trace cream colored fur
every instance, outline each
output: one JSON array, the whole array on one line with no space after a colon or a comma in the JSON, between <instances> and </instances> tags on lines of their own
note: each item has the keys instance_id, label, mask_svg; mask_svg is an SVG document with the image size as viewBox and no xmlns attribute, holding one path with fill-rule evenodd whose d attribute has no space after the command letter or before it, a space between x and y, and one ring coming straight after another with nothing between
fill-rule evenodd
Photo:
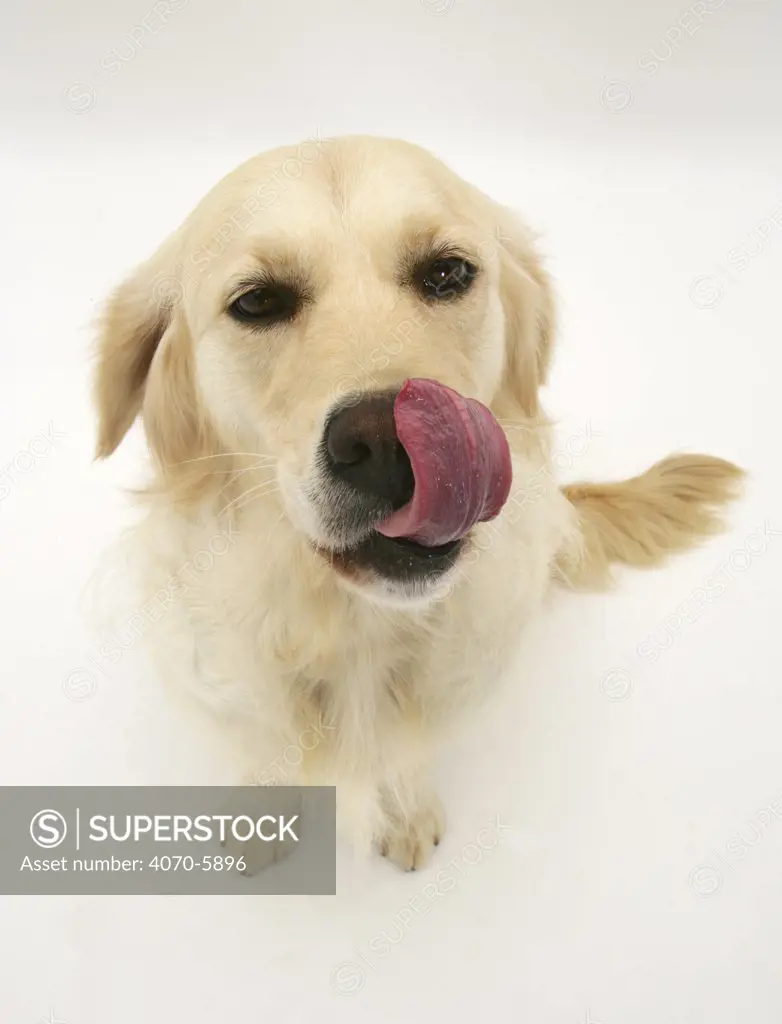
<instances>
[{"instance_id":1,"label":"cream colored fur","mask_svg":"<svg viewBox=\"0 0 782 1024\"><path fill-rule=\"evenodd\" d=\"M532 478L549 480L550 431L537 401L550 361L554 324L552 291L529 234L515 216L457 177L431 155L403 142L353 136L277 151L252 159L219 183L175 234L112 296L103 319L97 363L98 455L108 457L141 412L154 465L144 520L131 539L140 595L166 603L150 638L164 677L208 706L236 738L237 760L261 782L336 783L340 824L360 848L374 844L407 869L425 863L443 830L443 811L429 781L430 760L454 715L494 684L556 573L577 584L605 575L609 560L653 565L670 549L680 549L712 528L711 507L727 499L735 468L701 456L665 463L629 484L561 489L536 483L533 499L524 486ZM315 453L327 413L344 393L398 385L407 377L431 377L489 405L507 429L513 457L513 497L497 520L474 528L469 548L451 575L408 594L369 578L348 582L314 548L326 542L312 494L318 483ZM238 282L259 265L305 276L314 295L306 313L291 324L259 336L230 320L224 309ZM470 293L455 303L428 307L399 280L399 261L434 239L457 243L471 252L481 271ZM204 569L182 572L199 551Z\"/></svg>"}]
</instances>

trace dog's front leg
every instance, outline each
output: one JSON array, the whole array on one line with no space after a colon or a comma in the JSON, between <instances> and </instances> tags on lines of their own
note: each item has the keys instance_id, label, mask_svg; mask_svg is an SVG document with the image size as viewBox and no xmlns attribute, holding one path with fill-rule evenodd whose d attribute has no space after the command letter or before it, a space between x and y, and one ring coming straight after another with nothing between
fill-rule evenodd
<instances>
[{"instance_id":1,"label":"dog's front leg","mask_svg":"<svg viewBox=\"0 0 782 1024\"><path fill-rule=\"evenodd\" d=\"M260 744L263 753L260 757L255 748L258 743L257 732L239 733L235 736L237 756L240 766L239 785L232 789L222 811L233 818L246 817L255 820L264 815L297 822L297 835L301 825L303 807L300 792L292 788L301 784L297 759L292 755L293 746L283 744L276 735L264 735ZM223 844L227 856L235 856L242 874L253 876L289 855L296 847L296 842L287 838L267 839L255 833L243 842L230 833Z\"/></svg>"}]
</instances>

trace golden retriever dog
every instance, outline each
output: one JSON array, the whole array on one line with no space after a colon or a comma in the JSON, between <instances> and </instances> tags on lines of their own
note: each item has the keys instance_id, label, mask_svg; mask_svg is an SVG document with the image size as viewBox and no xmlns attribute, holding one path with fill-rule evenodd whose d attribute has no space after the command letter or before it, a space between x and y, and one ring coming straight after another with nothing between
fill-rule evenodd
<instances>
[{"instance_id":1,"label":"golden retriever dog","mask_svg":"<svg viewBox=\"0 0 782 1024\"><path fill-rule=\"evenodd\" d=\"M538 401L552 358L556 320L552 289L529 232L518 218L413 144L369 137L344 137L282 149L252 158L220 182L177 230L111 297L102 320L97 358L98 456L109 457L140 414L151 454L152 476L132 542L140 594L161 604L152 644L164 675L197 697L237 734L237 758L258 783L337 785L339 825L362 850L374 847L407 870L424 866L444 831L444 813L429 777L431 759L454 716L497 680L553 580L574 587L607 584L613 563L651 567L720 528L720 508L736 495L742 472L726 461L703 455L678 455L623 483L558 486L551 471L552 432ZM196 565L184 583L181 568Z\"/></svg>"}]
</instances>

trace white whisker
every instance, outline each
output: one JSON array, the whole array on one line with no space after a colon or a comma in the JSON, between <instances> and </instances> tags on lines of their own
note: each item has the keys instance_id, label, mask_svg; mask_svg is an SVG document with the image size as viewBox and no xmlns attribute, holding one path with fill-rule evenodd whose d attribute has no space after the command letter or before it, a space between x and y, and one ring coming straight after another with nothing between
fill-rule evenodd
<instances>
[{"instance_id":1,"label":"white whisker","mask_svg":"<svg viewBox=\"0 0 782 1024\"><path fill-rule=\"evenodd\" d=\"M184 460L174 463L170 463L169 466L174 466L219 458L234 457L250 457L259 459L265 462L275 462L279 461L278 457L256 452L223 452Z\"/></svg>"},{"instance_id":2,"label":"white whisker","mask_svg":"<svg viewBox=\"0 0 782 1024\"><path fill-rule=\"evenodd\" d=\"M274 472L274 467L263 467L257 464L236 472L232 479L227 482L217 493L216 497L218 497L222 494L237 480L242 476L255 470L263 468L271 469ZM217 472L229 472L233 474L235 471L214 471ZM271 480L263 481L264 483L271 482Z\"/></svg>"},{"instance_id":3,"label":"white whisker","mask_svg":"<svg viewBox=\"0 0 782 1024\"><path fill-rule=\"evenodd\" d=\"M250 496L259 497L272 492L280 490L275 481L267 481L250 488L234 499L218 512L218 517L230 509L236 507L242 508L248 502L242 501Z\"/></svg>"}]
</instances>

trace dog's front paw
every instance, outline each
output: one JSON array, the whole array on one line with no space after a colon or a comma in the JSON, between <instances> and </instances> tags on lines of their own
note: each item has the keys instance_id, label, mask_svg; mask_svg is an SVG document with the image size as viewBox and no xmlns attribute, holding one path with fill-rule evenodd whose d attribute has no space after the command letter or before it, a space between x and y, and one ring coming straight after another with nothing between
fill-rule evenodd
<instances>
[{"instance_id":1,"label":"dog's front paw","mask_svg":"<svg viewBox=\"0 0 782 1024\"><path fill-rule=\"evenodd\" d=\"M224 813L242 819L241 828L229 829L222 844L226 856L235 857L238 872L247 877L251 877L290 855L298 843L287 834L279 836L285 821L296 820L293 827L295 836L299 836L302 810L300 795L291 791L275 787L246 787L236 791L224 809ZM260 827L260 833L270 838L260 838L257 828L247 839L237 838L236 831L243 837L249 833L249 821L256 822L260 817L276 817L277 823L266 821Z\"/></svg>"},{"instance_id":2,"label":"dog's front paw","mask_svg":"<svg viewBox=\"0 0 782 1024\"><path fill-rule=\"evenodd\" d=\"M439 843L445 831L445 813L442 803L436 795L432 794L416 811L412 816L405 818L395 812L388 816L386 830L378 845L381 854L406 871L412 871L426 866L431 859L434 849Z\"/></svg>"}]
</instances>

